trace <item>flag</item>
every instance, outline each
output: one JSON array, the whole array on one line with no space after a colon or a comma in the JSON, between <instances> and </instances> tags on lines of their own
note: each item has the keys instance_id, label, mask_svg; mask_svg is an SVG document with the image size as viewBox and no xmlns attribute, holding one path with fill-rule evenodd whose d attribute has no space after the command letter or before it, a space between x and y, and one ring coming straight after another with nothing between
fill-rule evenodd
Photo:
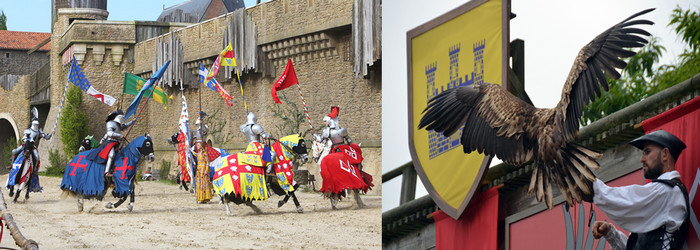
<instances>
[{"instance_id":1,"label":"flag","mask_svg":"<svg viewBox=\"0 0 700 250\"><path fill-rule=\"evenodd\" d=\"M217 57L211 69L207 75L206 74L205 82L207 82L213 78L218 72L220 66L231 66L235 67L236 65L235 58L234 60L234 55L231 44L229 42L229 44Z\"/></svg>"},{"instance_id":2,"label":"flag","mask_svg":"<svg viewBox=\"0 0 700 250\"><path fill-rule=\"evenodd\" d=\"M95 89L86 78L80 67L76 61L73 57L68 79L68 80L77 86L81 88L81 90L86 91L88 95L92 96L96 98L100 101L111 106L113 105L116 99L111 96L103 94Z\"/></svg>"},{"instance_id":3,"label":"flag","mask_svg":"<svg viewBox=\"0 0 700 250\"><path fill-rule=\"evenodd\" d=\"M136 95L143 86L146 80L135 75L125 72L124 84L123 89L123 93L129 94ZM162 88L156 85L156 89L153 92L152 98L157 102L165 105L165 109L167 110L168 100L173 98L172 96L168 96ZM141 95L146 96L151 92L146 91Z\"/></svg>"},{"instance_id":4,"label":"flag","mask_svg":"<svg viewBox=\"0 0 700 250\"><path fill-rule=\"evenodd\" d=\"M284 73L280 77L275 83L272 89L271 94L273 98L276 103L281 103L278 97L276 92L287 88L295 84L298 84L298 82L293 66L291 59L289 59L286 66Z\"/></svg>"},{"instance_id":5,"label":"flag","mask_svg":"<svg viewBox=\"0 0 700 250\"><path fill-rule=\"evenodd\" d=\"M206 81L207 88L208 87L213 90L216 91L225 99L226 103L229 107L233 106L232 98L223 88L218 82L215 78L210 79L212 80ZM199 76L198 78L201 85L205 82L205 76L207 76L209 72L207 70L200 62L199 65Z\"/></svg>"},{"instance_id":6,"label":"flag","mask_svg":"<svg viewBox=\"0 0 700 250\"><path fill-rule=\"evenodd\" d=\"M150 87L152 87L156 81L157 81L161 78L168 66L170 62L170 60L169 60L155 73L149 79L144 85L136 96L136 97L132 102L127 109L125 113L125 120L128 120L130 116L134 114L143 95L146 90L150 90ZM149 93L146 95L150 95L150 91Z\"/></svg>"},{"instance_id":7,"label":"flag","mask_svg":"<svg viewBox=\"0 0 700 250\"><path fill-rule=\"evenodd\" d=\"M182 109L180 118L178 123L178 127L180 131L185 135L185 149L190 149L190 140L188 124L189 118L186 100L185 96L181 94L182 98ZM186 154L186 168L189 173L193 181L194 179L194 172L192 166L193 161L192 160L191 150L185 150Z\"/></svg>"}]
</instances>

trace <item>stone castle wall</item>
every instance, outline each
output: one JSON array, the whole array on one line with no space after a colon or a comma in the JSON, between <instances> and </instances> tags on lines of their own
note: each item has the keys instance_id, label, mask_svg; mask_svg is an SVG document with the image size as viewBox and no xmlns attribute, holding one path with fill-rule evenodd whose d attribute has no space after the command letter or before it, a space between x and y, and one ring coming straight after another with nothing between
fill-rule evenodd
<instances>
[{"instance_id":1,"label":"stone castle wall","mask_svg":"<svg viewBox=\"0 0 700 250\"><path fill-rule=\"evenodd\" d=\"M257 26L258 46L322 32L332 44L331 48L324 48L321 56L289 57L275 57L275 77L264 77L259 73L248 73L241 75L246 102L250 112L254 112L265 131L278 138L285 136L276 127L282 123L282 119L274 116L272 110L275 106L270 94L274 82L284 70L287 59L292 58L316 134L325 126L322 121L323 116L329 113L331 104L340 106L340 124L347 128L354 141L363 145L365 171L375 176L375 194L381 193L379 178L381 171L381 79L354 78L350 56L351 16L352 1L275 0L246 9ZM127 38L129 32L128 24L117 25L104 21L95 21L89 29L98 29L101 40L91 39L85 46L84 59L81 66L87 77L97 90L120 99L123 82L123 72L138 74L152 71L155 56L157 37L138 43L130 43ZM166 139L176 132L181 107L180 87L163 85L164 91L173 96L167 110L160 104L151 99L128 138L133 138L146 132L152 136L156 150L156 161L140 166L141 170L151 167L158 170L163 160L171 163L170 176L177 172L175 147L166 143ZM245 122L245 111L240 87L236 81L217 77L226 91L233 97L234 105L228 108L220 94L202 85L201 94L202 110L210 115L215 114L215 124L209 126L221 126L221 131L210 136L216 146L235 152L242 151L246 141L238 127ZM184 63L214 57L221 51L226 20L225 16L160 36L166 40L174 33L178 36L183 47ZM63 32L67 27L67 17L63 16L54 29L53 39L52 46L52 83L64 80L69 68L61 64L61 54L71 41L69 37L90 36L72 31ZM104 118L118 106L109 107L84 93L84 106L90 120L90 133L101 139L105 132ZM198 115L200 94L196 88L186 87L183 92L187 100L191 122L191 130ZM53 84L52 88L51 109L47 123L54 121L64 85ZM303 110L297 87L293 86L280 93ZM110 47L116 43L125 48L119 65L114 61ZM306 163L306 167L320 180L317 164ZM126 108L135 96L125 95L122 110ZM304 131L309 128L305 118L297 131ZM305 138L311 141L310 132ZM107 28L116 25L121 28ZM285 103L281 108L289 107Z\"/></svg>"}]
</instances>

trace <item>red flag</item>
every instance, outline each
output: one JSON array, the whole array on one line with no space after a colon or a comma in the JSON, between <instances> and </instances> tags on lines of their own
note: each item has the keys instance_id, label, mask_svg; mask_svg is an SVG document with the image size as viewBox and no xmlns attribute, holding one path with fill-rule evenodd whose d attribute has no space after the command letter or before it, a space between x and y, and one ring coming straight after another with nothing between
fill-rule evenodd
<instances>
[{"instance_id":1,"label":"red flag","mask_svg":"<svg viewBox=\"0 0 700 250\"><path fill-rule=\"evenodd\" d=\"M276 92L287 88L295 84L298 84L298 82L293 66L291 59L289 59L286 66L284 73L280 77L275 83L271 91L271 94L276 103L282 103L277 96Z\"/></svg>"}]
</instances>

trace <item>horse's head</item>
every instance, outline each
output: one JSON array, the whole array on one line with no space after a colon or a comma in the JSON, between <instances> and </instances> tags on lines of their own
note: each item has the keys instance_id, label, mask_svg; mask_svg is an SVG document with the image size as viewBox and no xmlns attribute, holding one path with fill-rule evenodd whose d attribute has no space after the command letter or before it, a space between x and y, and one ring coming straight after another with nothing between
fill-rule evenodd
<instances>
[{"instance_id":1,"label":"horse's head","mask_svg":"<svg viewBox=\"0 0 700 250\"><path fill-rule=\"evenodd\" d=\"M146 132L143 137L143 141L138 149L138 150L142 156L143 154L149 162L153 162L155 158L154 155L153 143L151 138Z\"/></svg>"},{"instance_id":2,"label":"horse's head","mask_svg":"<svg viewBox=\"0 0 700 250\"><path fill-rule=\"evenodd\" d=\"M297 155L299 160L305 163L308 159L308 153L305 140L301 136L297 134L286 136L278 140L283 146L284 150L287 151L291 150L290 154L292 153Z\"/></svg>"},{"instance_id":3,"label":"horse's head","mask_svg":"<svg viewBox=\"0 0 700 250\"><path fill-rule=\"evenodd\" d=\"M81 152L92 149L92 137L91 135L87 135L81 142L81 146L79 150Z\"/></svg>"}]
</instances>

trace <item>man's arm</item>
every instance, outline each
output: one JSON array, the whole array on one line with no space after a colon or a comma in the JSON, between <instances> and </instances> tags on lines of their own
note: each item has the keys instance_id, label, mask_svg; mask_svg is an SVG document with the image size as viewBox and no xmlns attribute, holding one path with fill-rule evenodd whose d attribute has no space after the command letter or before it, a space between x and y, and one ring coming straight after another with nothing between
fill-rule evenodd
<instances>
[{"instance_id":1,"label":"man's arm","mask_svg":"<svg viewBox=\"0 0 700 250\"><path fill-rule=\"evenodd\" d=\"M596 221L591 228L592 229L592 233L595 239L600 239L598 238L604 237L607 242L611 247L612 250L621 250L626 249L626 243L628 237L618 230L610 223L602 221Z\"/></svg>"}]
</instances>

